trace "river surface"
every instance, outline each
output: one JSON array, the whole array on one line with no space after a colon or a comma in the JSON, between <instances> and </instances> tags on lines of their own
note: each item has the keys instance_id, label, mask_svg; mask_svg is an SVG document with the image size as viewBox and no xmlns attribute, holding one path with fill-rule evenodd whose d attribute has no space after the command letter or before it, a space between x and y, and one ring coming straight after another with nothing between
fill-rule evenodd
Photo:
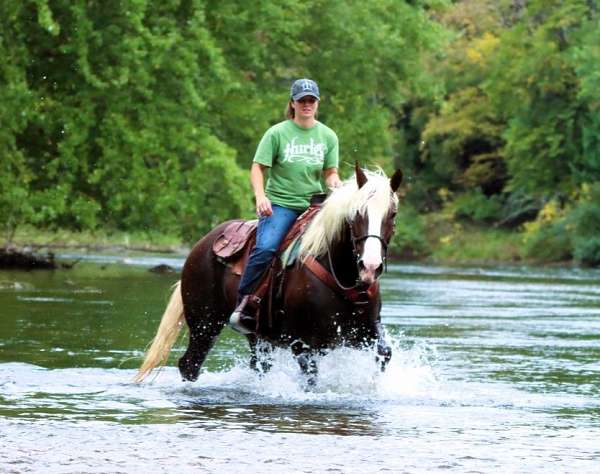
<instances>
[{"instance_id":1,"label":"river surface","mask_svg":"<svg viewBox=\"0 0 600 474\"><path fill-rule=\"evenodd\" d=\"M338 349L320 359L320 379L314 390L305 392L302 376L289 352L275 351L273 370L261 376L247 368L249 351L244 339L226 328L195 383L182 382L174 365L186 342L181 340L169 365L141 386L130 382L148 341L152 338L177 274L158 275L147 270L159 262L180 269L184 259L147 256L97 256L86 257L71 270L25 272L0 270L0 472L15 473L208 473L225 472L300 473L501 472L600 473L600 270L569 269L442 267L391 264L383 280L383 321L395 353L386 373L377 373L372 352ZM61 255L68 262L76 255Z\"/></svg>"}]
</instances>

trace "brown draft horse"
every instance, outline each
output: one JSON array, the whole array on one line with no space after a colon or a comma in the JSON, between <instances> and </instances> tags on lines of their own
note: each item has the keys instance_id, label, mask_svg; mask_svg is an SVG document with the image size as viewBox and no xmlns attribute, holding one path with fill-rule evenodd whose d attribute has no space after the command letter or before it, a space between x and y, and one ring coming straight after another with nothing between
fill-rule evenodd
<instances>
[{"instance_id":1,"label":"brown draft horse","mask_svg":"<svg viewBox=\"0 0 600 474\"><path fill-rule=\"evenodd\" d=\"M252 350L251 366L257 368L257 342L264 341L273 346L290 347L310 385L314 385L317 374L316 356L336 347L375 348L382 371L391 357L391 348L386 344L380 318L381 301L378 280L384 269L387 246L393 234L398 199L395 193L402 180L402 173L398 169L390 180L381 172L364 171L356 165L356 174L330 195L303 234L297 262L286 270L280 286L279 297L272 302L274 318L270 325L262 325L258 335L246 335ZM185 320L189 329L189 347L179 361L179 370L185 380L196 381L206 356L227 323L235 305L239 277L217 259L212 250L213 241L224 231L225 223L216 227L194 246L183 267L180 281L176 284L156 334L135 379L140 382L158 365L164 364Z\"/></svg>"}]
</instances>

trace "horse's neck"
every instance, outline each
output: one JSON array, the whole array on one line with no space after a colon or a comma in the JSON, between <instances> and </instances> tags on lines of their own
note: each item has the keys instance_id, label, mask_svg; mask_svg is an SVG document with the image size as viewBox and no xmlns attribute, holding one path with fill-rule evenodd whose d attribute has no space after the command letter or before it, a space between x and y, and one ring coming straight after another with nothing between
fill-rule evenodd
<instances>
[{"instance_id":1,"label":"horse's neck","mask_svg":"<svg viewBox=\"0 0 600 474\"><path fill-rule=\"evenodd\" d=\"M347 225L342 234L340 241L335 243L330 250L331 257L330 261L326 262L326 266L332 265L334 268L329 270L333 271L341 284L347 287L354 286L358 276L356 263L349 229Z\"/></svg>"}]
</instances>

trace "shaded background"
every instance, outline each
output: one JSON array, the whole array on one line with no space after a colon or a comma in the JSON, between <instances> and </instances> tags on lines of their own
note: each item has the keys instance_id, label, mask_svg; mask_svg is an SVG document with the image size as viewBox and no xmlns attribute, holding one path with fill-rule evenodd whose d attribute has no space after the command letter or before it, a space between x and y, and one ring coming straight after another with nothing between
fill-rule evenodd
<instances>
[{"instance_id":1,"label":"shaded background","mask_svg":"<svg viewBox=\"0 0 600 474\"><path fill-rule=\"evenodd\" d=\"M252 205L247 173L258 139L269 125L281 120L292 80L306 75L319 81L324 96L319 118L340 134L342 174L347 176L355 160L390 171L400 165L406 172L405 200L392 250L398 256L424 257L458 241L466 233L486 232L472 248L494 239L511 240L511 247L489 249L491 257L530 258L547 261L572 259L594 265L600 261L600 146L599 4L588 0L460 0L382 1L375 3L302 0L244 2L196 0L149 1L7 0L0 5L0 225L9 241L18 228L163 232L189 243L223 219L251 214Z\"/></svg>"}]
</instances>

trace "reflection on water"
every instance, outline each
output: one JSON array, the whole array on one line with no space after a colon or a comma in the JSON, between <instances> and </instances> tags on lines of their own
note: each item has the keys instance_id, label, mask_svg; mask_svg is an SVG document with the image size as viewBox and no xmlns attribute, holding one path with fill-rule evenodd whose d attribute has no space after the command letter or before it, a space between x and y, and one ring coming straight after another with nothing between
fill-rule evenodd
<instances>
[{"instance_id":1,"label":"reflection on water","mask_svg":"<svg viewBox=\"0 0 600 474\"><path fill-rule=\"evenodd\" d=\"M382 430L377 427L377 412L364 409L351 410L345 407L305 405L263 405L217 406L193 402L188 406L180 406L183 415L180 421L207 429L215 429L220 428L225 424L230 429L238 429L248 432L256 430L277 433L290 433L375 436L382 434Z\"/></svg>"},{"instance_id":2,"label":"reflection on water","mask_svg":"<svg viewBox=\"0 0 600 474\"><path fill-rule=\"evenodd\" d=\"M579 269L479 268L449 268L393 265L383 281L383 319L395 352L387 372L378 373L372 352L340 348L319 360L320 378L315 390L305 392L303 378L289 351L275 350L272 371L259 375L248 368L248 349L244 339L225 329L196 383L182 383L174 364L185 344L176 349L169 365L149 383L137 385L130 383L147 342L151 339L175 277L147 272L148 267L162 262L180 268L182 259L95 257L67 272L0 272L0 470L19 472L136 472L151 464L160 472L220 472L224 469L309 472L422 471L438 470L491 472L502 469L512 472L595 472L600 458L597 442L600 428L600 271Z\"/></svg>"}]
</instances>

